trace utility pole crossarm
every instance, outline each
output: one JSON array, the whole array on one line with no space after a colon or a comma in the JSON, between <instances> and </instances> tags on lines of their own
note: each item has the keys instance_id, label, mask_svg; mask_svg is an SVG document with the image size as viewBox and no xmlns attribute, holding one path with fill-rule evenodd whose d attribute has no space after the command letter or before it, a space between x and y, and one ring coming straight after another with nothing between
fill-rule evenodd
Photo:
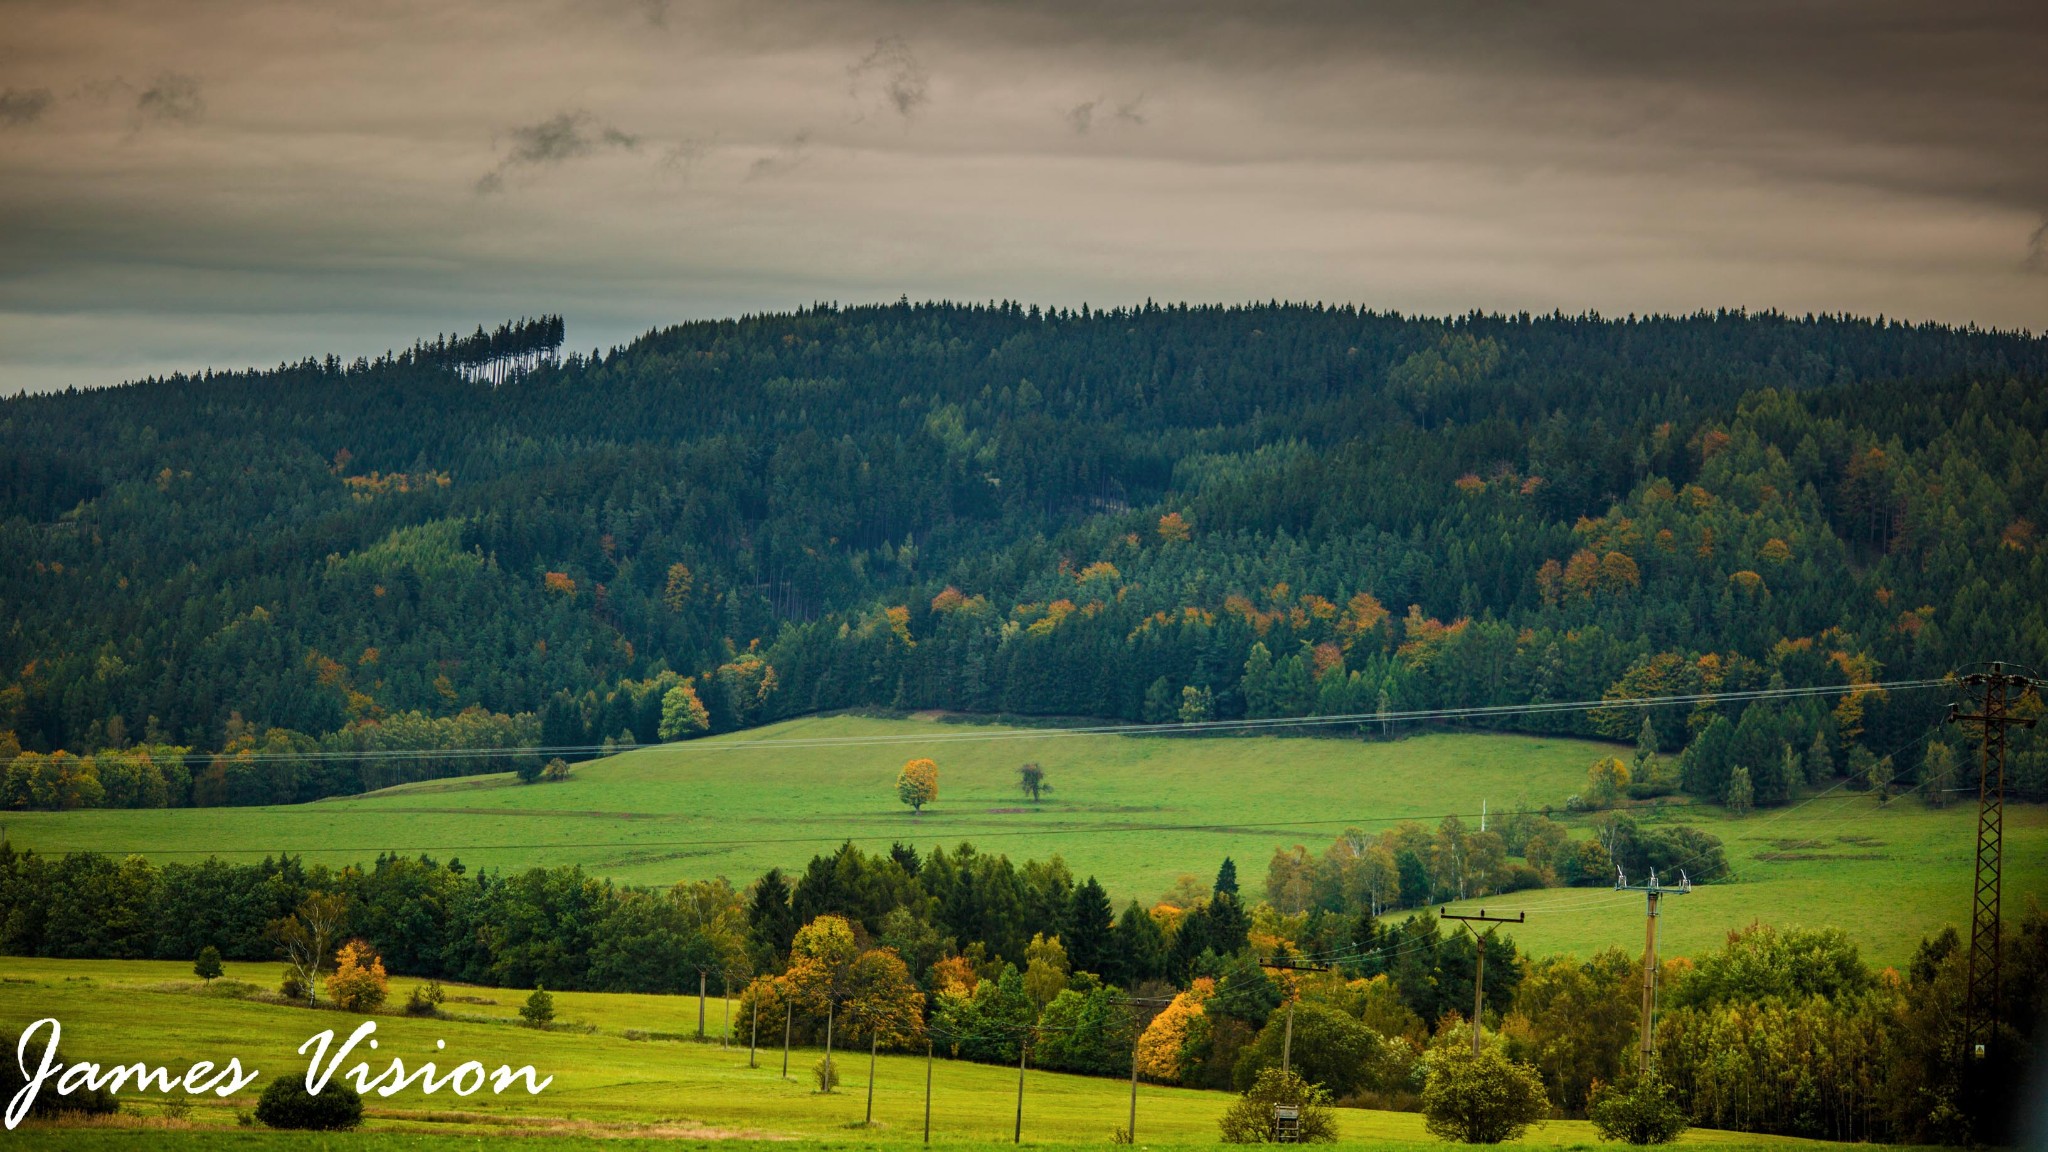
<instances>
[{"instance_id":1,"label":"utility pole crossarm","mask_svg":"<svg viewBox=\"0 0 2048 1152\"><path fill-rule=\"evenodd\" d=\"M1677 887L1668 887L1661 884L1653 868L1646 884L1629 885L1624 871L1618 864L1615 891L1638 891L1646 894L1646 939L1638 1075L1649 1075L1654 1056L1654 1018L1657 969L1656 950L1656 929L1659 898L1668 895L1675 896L1688 895L1692 891L1688 875L1681 869L1681 881Z\"/></svg>"},{"instance_id":2,"label":"utility pole crossarm","mask_svg":"<svg viewBox=\"0 0 2048 1152\"><path fill-rule=\"evenodd\" d=\"M1484 936L1474 933L1475 952L1474 1007L1472 1022L1472 1053L1475 1058L1481 1054L1486 938L1491 936L1494 929L1489 926ZM1465 922L1465 930L1471 933L1470 923L1477 922L1489 924L1525 923L1526 912L1519 913L1513 918L1488 916L1482 907L1474 914L1452 914L1445 905L1439 912L1439 919Z\"/></svg>"}]
</instances>

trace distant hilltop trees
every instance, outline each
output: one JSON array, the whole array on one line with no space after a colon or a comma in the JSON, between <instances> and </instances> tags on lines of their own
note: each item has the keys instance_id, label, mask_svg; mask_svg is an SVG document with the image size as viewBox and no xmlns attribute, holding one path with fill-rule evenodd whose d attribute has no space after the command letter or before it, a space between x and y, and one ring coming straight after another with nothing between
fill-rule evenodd
<instances>
[{"instance_id":1,"label":"distant hilltop trees","mask_svg":"<svg viewBox=\"0 0 2048 1152\"><path fill-rule=\"evenodd\" d=\"M560 315L547 315L503 324L488 332L480 325L471 336L441 336L431 344L421 342L411 351L414 362L447 365L474 380L487 381L497 387L516 374L528 372L544 364L556 364L565 338L565 323Z\"/></svg>"}]
</instances>

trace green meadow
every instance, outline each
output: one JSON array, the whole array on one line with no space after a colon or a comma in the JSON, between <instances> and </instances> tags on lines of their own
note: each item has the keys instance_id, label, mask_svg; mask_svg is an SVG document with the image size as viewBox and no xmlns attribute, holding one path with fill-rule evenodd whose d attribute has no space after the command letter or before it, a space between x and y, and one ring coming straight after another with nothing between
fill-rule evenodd
<instances>
[{"instance_id":1,"label":"green meadow","mask_svg":"<svg viewBox=\"0 0 2048 1152\"><path fill-rule=\"evenodd\" d=\"M1017 859L1062 855L1077 875L1097 875L1117 899L1152 900L1185 872L1207 879L1225 855L1236 858L1248 888L1257 891L1274 848L1303 844L1319 852L1347 825L1375 832L1407 818L1431 824L1453 812L1476 826L1482 813L1558 805L1582 786L1588 764L1615 748L1590 741L1494 734L1438 733L1385 742L1268 736L1195 738L1069 733L1053 729L839 716L804 719L708 740L644 748L578 767L569 781L528 786L502 775L429 782L358 797L287 807L8 813L4 827L13 843L48 853L87 849L173 860L215 855L246 860L286 851L332 865L365 862L386 851L460 858L473 869L575 864L624 884L661 884L722 874L741 885L773 865L793 869L845 839L875 849L899 840L924 848L966 840ZM1715 808L1672 803L1638 812L1642 819L1700 822L1724 839L1736 878L1670 902L1660 928L1668 953L1714 948L1730 929L1756 921L1846 928L1877 964L1901 964L1921 937L1968 911L1975 806L1934 811L1909 798L1880 806L1872 796L1844 791L1736 820ZM1530 892L1477 903L1531 917L1512 933L1535 953L1641 947L1642 898L1599 888ZM2048 809L2017 804L2008 810L2005 891L2012 911L2048 891ZM940 764L940 799L918 816L897 802L892 784L903 761L929 755ZM1041 764L1054 791L1034 806L1018 793L1015 769L1029 760Z\"/></svg>"},{"instance_id":2,"label":"green meadow","mask_svg":"<svg viewBox=\"0 0 2048 1152\"><path fill-rule=\"evenodd\" d=\"M368 1101L366 1131L349 1136L274 1134L238 1125L268 1079L305 1072L297 1047L322 1029L346 1036L362 1017L247 998L276 977L274 965L235 964L208 990L174 962L8 960L0 981L0 1023L13 1030L46 1015L60 1019L70 1061L166 1064L176 1073L193 1061L236 1058L264 1074L241 1098L195 1100L181 1116L158 1096L125 1096L121 1115L87 1122L23 1128L3 1137L43 1148L197 1148L470 1149L488 1137L551 1136L567 1147L634 1148L620 1141L730 1138L744 1142L801 1139L829 1148L893 1147L922 1142L927 1064L922 1055L883 1055L874 1071L874 1122L864 1126L869 1076L866 1052L845 1053L839 1091L820 1096L808 1076L821 1052L795 1051L785 1081L780 1048L764 1047L751 1068L744 1036L725 1047L718 1042L719 1003L711 1001L712 1038L706 1042L680 1038L695 1031L696 1000L684 997L557 993L557 1026L540 1032L515 1023L522 992L449 986L451 1020L379 1015L373 1074L395 1055L411 1066L433 1059L443 1070L461 1060L533 1066L556 1079L541 1095L425 1095L415 1090ZM937 1060L931 1064L933 1141L954 1146L1009 1144L1016 1129L1017 1069ZM1029 1071L1025 1074L1023 1134L1026 1143L1103 1143L1129 1117L1129 1082ZM1138 1133L1144 1147L1216 1144L1216 1119L1232 1098L1226 1094L1143 1085L1139 1090ZM1339 1121L1343 1142L1356 1146L1434 1146L1415 1114L1342 1109ZM1597 1138L1587 1122L1552 1121L1529 1134L1528 1147L1585 1146ZM1694 1129L1683 1142L1729 1148L1778 1148L1816 1143ZM397 978L392 1000L402 1000L412 982Z\"/></svg>"}]
</instances>

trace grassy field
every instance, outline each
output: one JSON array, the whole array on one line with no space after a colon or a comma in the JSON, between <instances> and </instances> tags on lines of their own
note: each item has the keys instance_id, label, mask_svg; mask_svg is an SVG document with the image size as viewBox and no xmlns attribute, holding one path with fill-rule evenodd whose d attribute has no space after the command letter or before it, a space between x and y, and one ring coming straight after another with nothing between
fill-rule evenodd
<instances>
[{"instance_id":1,"label":"grassy field","mask_svg":"<svg viewBox=\"0 0 2048 1152\"><path fill-rule=\"evenodd\" d=\"M180 963L8 960L0 984L0 1024L11 1030L48 1015L63 1022L66 1053L73 1060L164 1063L179 1071L192 1060L236 1057L265 1074L244 1098L201 1102L182 1120L167 1119L158 1098L128 1099L122 1116L81 1126L22 1128L0 1140L63 1148L292 1147L348 1149L476 1148L481 1137L558 1136L570 1148L601 1139L606 1149L622 1148L619 1138L804 1139L832 1147L896 1147L921 1141L925 1064L921 1057L883 1056L875 1074L875 1125L861 1126L868 1080L865 1052L846 1055L839 1093L814 1094L807 1075L820 1053L800 1050L791 1061L792 1081L780 1078L781 1051L767 1048L750 1069L745 1045L629 1039L626 1028L681 1034L694 1028L696 1002L689 998L558 993L558 1028L541 1033L510 1022L521 995L494 989L448 989L492 1004L450 1001L460 1020L425 1020L379 1015L375 1071L390 1057L436 1060L444 1069L460 1060L532 1065L557 1079L542 1095L425 1096L415 1091L370 1100L368 1132L354 1137L290 1136L238 1128L236 1115L272 1077L304 1074L298 1046L321 1029L351 1032L359 1017L242 999L236 984L269 985L275 965L230 965L225 979L206 992ZM1028 1143L1103 1143L1128 1115L1128 1082L1029 1071L1025 1080L1024 1131ZM950 1145L1009 1144L1015 1122L1017 1070L941 1060L933 1065L933 1141ZM1148 1086L1140 1089L1138 1131L1145 1146L1214 1145L1228 1095ZM1432 1145L1416 1115L1345 1109L1339 1116L1344 1143L1380 1147ZM1596 1136L1585 1122L1555 1121L1530 1133L1530 1147L1591 1144ZM1695 1129L1686 1144L1780 1149L1810 1143ZM410 982L397 980L393 999L402 998Z\"/></svg>"},{"instance_id":2,"label":"grassy field","mask_svg":"<svg viewBox=\"0 0 2048 1152\"><path fill-rule=\"evenodd\" d=\"M1910 799L1879 805L1871 795L1841 792L1797 806L1734 819L1718 808L1698 807L1660 813L1659 817L1695 823L1723 838L1734 877L1728 882L1696 886L1689 896L1661 901L1659 923L1660 952L1694 954L1718 947L1729 930L1759 921L1785 926L1838 927L1846 931L1873 964L1903 967L1921 938L1954 923L1966 932L1973 880L1976 810L1974 801L1937 811ZM1644 896L1605 889L1547 889L1471 901L1453 908L1468 911L1483 905L1490 914L1528 912L1528 923L1510 929L1518 943L1533 954L1569 951L1584 955L1613 944L1639 956L1644 941ZM2048 900L2048 808L2009 804L2005 819L2003 906L2008 917L2020 916L2030 901Z\"/></svg>"},{"instance_id":3,"label":"grassy field","mask_svg":"<svg viewBox=\"0 0 2048 1152\"><path fill-rule=\"evenodd\" d=\"M643 749L578 767L571 781L529 787L500 775L423 783L366 796L291 807L153 811L103 810L7 814L6 833L16 844L50 852L86 849L186 860L212 854L247 859L288 851L333 864L364 862L387 849L503 869L570 862L625 883L658 884L722 874L742 885L770 866L795 867L846 838L872 849L900 840L925 848L967 840L1018 859L1062 854L1078 875L1096 874L1118 899L1153 899L1183 872L1208 878L1225 854L1236 858L1248 888L1257 891L1274 848L1301 843L1319 851L1347 824L1375 832L1402 818L1424 820L1559 803L1582 786L1587 765L1613 748L1583 741L1486 734L1435 734L1387 743L1276 737L1194 739L1109 735L840 716L806 719L714 739ZM1877 963L1903 963L1920 937L1967 912L1974 806L1932 811L1909 799L1881 808L1867 795L1844 794L1735 821L1716 808L1670 808L1648 817L1703 821L1726 840L1737 883L1707 887L1671 905L1661 924L1667 952L1715 947L1728 929L1756 920L1846 927ZM1515 937L1536 952L1641 946L1641 898L1597 890L1555 890L1487 901L1486 906L1533 913ZM2007 906L2048 892L2048 808L2016 805L2007 812ZM941 799L918 817L894 800L893 778L906 758L930 754L941 766ZM1038 761L1056 790L1040 805L1025 804L1015 785L1018 764Z\"/></svg>"},{"instance_id":4,"label":"grassy field","mask_svg":"<svg viewBox=\"0 0 2048 1152\"><path fill-rule=\"evenodd\" d=\"M799 720L714 739L646 748L578 767L571 781L526 787L505 775L431 782L308 805L256 808L7 814L7 831L15 843L53 852L87 849L171 859L217 854L249 860L286 850L333 864L363 862L383 850L459 857L472 867L512 868L572 863L623 882L662 883L721 874L743 884L771 866L795 867L846 839L881 849L898 840L924 847L968 841L1019 860L1061 853L1078 874L1095 874L1119 897L1154 898L1184 872L1211 877L1224 855L1235 855L1249 885L1257 887L1275 845L1302 842L1321 848L1350 822L1374 830L1398 818L1435 819L1456 812L1556 804L1581 787L1587 767L1605 746L1578 741L1490 735L1432 735L1390 743L1284 738L1192 739L1103 735L841 716ZM940 766L941 799L916 817L894 797L896 771L914 756L932 756ZM1027 760L1041 763L1056 790L1034 808L1019 795L1015 769Z\"/></svg>"}]
</instances>

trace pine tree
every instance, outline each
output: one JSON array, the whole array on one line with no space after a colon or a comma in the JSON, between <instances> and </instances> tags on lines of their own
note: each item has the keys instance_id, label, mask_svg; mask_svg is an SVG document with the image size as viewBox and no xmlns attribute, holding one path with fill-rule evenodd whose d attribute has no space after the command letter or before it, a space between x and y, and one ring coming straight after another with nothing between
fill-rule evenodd
<instances>
[{"instance_id":1,"label":"pine tree","mask_svg":"<svg viewBox=\"0 0 2048 1152\"><path fill-rule=\"evenodd\" d=\"M1115 925L1113 911L1106 892L1092 875L1075 889L1070 900L1063 937L1072 969L1104 975L1103 968L1111 958Z\"/></svg>"}]
</instances>

